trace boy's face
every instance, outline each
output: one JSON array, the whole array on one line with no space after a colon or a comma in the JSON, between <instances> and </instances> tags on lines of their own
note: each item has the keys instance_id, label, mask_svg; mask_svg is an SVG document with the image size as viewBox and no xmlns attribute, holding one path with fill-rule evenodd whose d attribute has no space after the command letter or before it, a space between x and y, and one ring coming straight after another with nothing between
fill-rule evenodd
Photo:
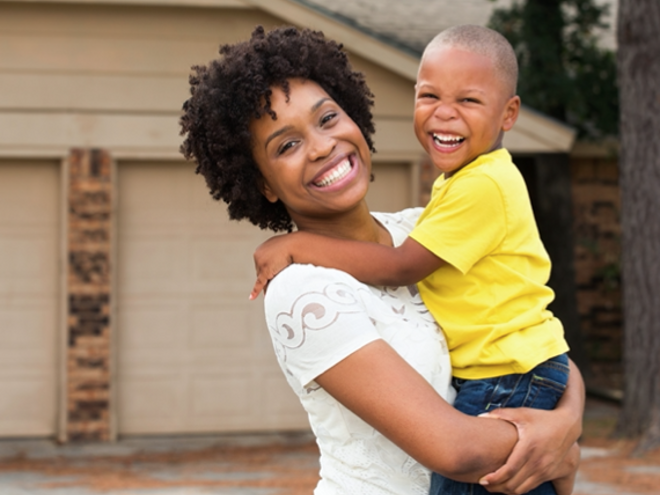
<instances>
[{"instance_id":1,"label":"boy's face","mask_svg":"<svg viewBox=\"0 0 660 495\"><path fill-rule=\"evenodd\" d=\"M442 46L430 50L423 57L418 74L415 99L414 124L416 136L437 168L448 177L481 155L501 147L503 132L512 128L518 115L520 104L520 97L510 95L510 89L498 74L492 62L488 57L453 47Z\"/></svg>"}]
</instances>

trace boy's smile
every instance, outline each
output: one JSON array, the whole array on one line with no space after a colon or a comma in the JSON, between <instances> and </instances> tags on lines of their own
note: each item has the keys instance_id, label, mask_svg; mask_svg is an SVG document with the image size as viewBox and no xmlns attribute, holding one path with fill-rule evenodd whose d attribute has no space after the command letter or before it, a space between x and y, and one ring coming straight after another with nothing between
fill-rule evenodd
<instances>
[{"instance_id":1,"label":"boy's smile","mask_svg":"<svg viewBox=\"0 0 660 495\"><path fill-rule=\"evenodd\" d=\"M439 46L425 53L421 62L416 87L414 122L416 136L431 158L436 167L448 177L481 155L501 147L503 132L512 128L519 112L520 98L512 95L491 60L486 56L450 46Z\"/></svg>"}]
</instances>

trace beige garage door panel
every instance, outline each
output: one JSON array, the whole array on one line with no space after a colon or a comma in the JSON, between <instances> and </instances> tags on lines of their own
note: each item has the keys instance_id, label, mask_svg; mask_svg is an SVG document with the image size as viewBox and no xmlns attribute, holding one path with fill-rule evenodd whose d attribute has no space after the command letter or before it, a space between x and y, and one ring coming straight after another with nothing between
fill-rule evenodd
<instances>
[{"instance_id":1,"label":"beige garage door panel","mask_svg":"<svg viewBox=\"0 0 660 495\"><path fill-rule=\"evenodd\" d=\"M119 265L118 282L119 352L118 359L119 429L122 434L178 433L307 428L306 416L277 366L265 326L261 301L250 302L247 298L254 276L251 254L258 243L270 235L251 225L229 221L223 204L211 200L202 178L195 175L191 164L122 163L119 169Z\"/></svg>"},{"instance_id":2,"label":"beige garage door panel","mask_svg":"<svg viewBox=\"0 0 660 495\"><path fill-rule=\"evenodd\" d=\"M367 195L367 201L371 211L394 212L413 206L411 197L412 189L412 178L410 165L405 163L374 163L373 169L374 180Z\"/></svg>"},{"instance_id":3,"label":"beige garage door panel","mask_svg":"<svg viewBox=\"0 0 660 495\"><path fill-rule=\"evenodd\" d=\"M56 339L58 296L59 173L58 163L0 161L0 436L44 436L54 434L56 410Z\"/></svg>"},{"instance_id":4,"label":"beige garage door panel","mask_svg":"<svg viewBox=\"0 0 660 495\"><path fill-rule=\"evenodd\" d=\"M259 243L271 235L247 223L229 222L224 205L211 200L201 177L195 175L191 164L143 163L120 163L119 174L119 260L118 287L119 347L118 361L119 429L122 434L182 433L307 428L307 418L278 368L264 322L262 301L251 302L246 299L255 277L251 253ZM382 164L375 167L377 178L369 200L379 209L392 211L409 206L410 174L406 164Z\"/></svg>"}]
</instances>

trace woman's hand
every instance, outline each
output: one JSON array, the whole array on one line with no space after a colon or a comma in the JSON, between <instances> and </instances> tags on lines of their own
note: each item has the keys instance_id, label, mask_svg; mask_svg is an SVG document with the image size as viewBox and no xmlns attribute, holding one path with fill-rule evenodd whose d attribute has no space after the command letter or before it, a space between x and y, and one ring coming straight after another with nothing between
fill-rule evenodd
<instances>
[{"instance_id":1,"label":"woman's hand","mask_svg":"<svg viewBox=\"0 0 660 495\"><path fill-rule=\"evenodd\" d=\"M505 465L493 473L483 477L480 482L489 492L512 494L525 494L543 482L569 477L575 473L579 460L579 451L574 434L571 433L573 420L571 417L555 411L547 411L524 408L508 409L501 408L488 413L489 417L507 420L517 428L519 439Z\"/></svg>"},{"instance_id":2,"label":"woman's hand","mask_svg":"<svg viewBox=\"0 0 660 495\"><path fill-rule=\"evenodd\" d=\"M292 244L296 242L296 236L300 233L291 233L283 235L272 237L257 247L253 255L257 275L257 279L250 294L249 299L252 300L256 299L260 292L266 288L270 280L276 276L281 271L294 262L290 248Z\"/></svg>"},{"instance_id":3,"label":"woman's hand","mask_svg":"<svg viewBox=\"0 0 660 495\"><path fill-rule=\"evenodd\" d=\"M480 482L490 492L512 494L526 493L543 482L555 480L555 487L560 495L566 495L570 493L579 462L579 448L576 443L582 432L582 416L584 409L584 384L578 368L570 361L570 374L567 388L554 411L547 411L523 408L509 409L497 409L487 414L488 417L503 419L516 426L519 438L518 442L504 465L496 471L481 478Z\"/></svg>"}]
</instances>

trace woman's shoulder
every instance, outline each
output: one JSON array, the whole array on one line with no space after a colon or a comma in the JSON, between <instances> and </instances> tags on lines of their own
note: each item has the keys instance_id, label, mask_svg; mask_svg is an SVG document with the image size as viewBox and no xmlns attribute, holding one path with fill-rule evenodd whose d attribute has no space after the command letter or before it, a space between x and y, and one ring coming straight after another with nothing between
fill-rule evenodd
<instances>
[{"instance_id":1,"label":"woman's shoulder","mask_svg":"<svg viewBox=\"0 0 660 495\"><path fill-rule=\"evenodd\" d=\"M307 265L294 264L279 273L270 283L265 296L265 314L268 328L279 361L295 391L300 394L315 378L361 347L381 337L369 315L368 309L378 303L370 289L343 272L336 270Z\"/></svg>"},{"instance_id":2,"label":"woman's shoulder","mask_svg":"<svg viewBox=\"0 0 660 495\"><path fill-rule=\"evenodd\" d=\"M347 273L334 269L305 264L293 264L283 270L269 282L264 301L267 316L280 312L301 304L303 301L316 300L333 301L338 300L342 302L350 301L356 304L362 301L370 295L370 290L366 285L358 281Z\"/></svg>"},{"instance_id":3,"label":"woman's shoulder","mask_svg":"<svg viewBox=\"0 0 660 495\"><path fill-rule=\"evenodd\" d=\"M423 207L417 207L413 208L408 208L395 213L377 212L371 214L389 231L392 236L395 246L403 243L416 224L417 220L423 211Z\"/></svg>"}]
</instances>

